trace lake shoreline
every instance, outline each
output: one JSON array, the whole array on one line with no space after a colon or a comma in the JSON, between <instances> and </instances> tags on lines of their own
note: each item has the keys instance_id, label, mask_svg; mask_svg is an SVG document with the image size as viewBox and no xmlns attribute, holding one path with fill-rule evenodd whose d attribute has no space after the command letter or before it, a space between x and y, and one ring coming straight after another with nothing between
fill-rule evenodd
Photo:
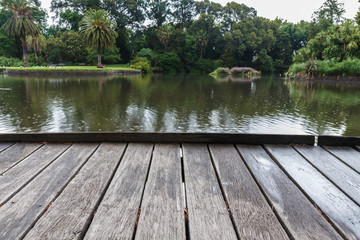
<instances>
[{"instance_id":1,"label":"lake shoreline","mask_svg":"<svg viewBox=\"0 0 360 240\"><path fill-rule=\"evenodd\" d=\"M117 70L113 69L96 69L92 70L86 69L50 69L52 68L46 69L11 69L7 68L5 69L0 69L0 73L4 73L10 76L34 76L41 77L52 76L50 77L57 76L96 76L119 75L141 75L141 71L134 69L135 70L130 70L121 69Z\"/></svg>"},{"instance_id":2,"label":"lake shoreline","mask_svg":"<svg viewBox=\"0 0 360 240\"><path fill-rule=\"evenodd\" d=\"M302 76L300 77L292 77L288 78L288 80L293 81L308 81L325 82L347 82L360 83L360 76L333 76L315 77L306 77Z\"/></svg>"}]
</instances>

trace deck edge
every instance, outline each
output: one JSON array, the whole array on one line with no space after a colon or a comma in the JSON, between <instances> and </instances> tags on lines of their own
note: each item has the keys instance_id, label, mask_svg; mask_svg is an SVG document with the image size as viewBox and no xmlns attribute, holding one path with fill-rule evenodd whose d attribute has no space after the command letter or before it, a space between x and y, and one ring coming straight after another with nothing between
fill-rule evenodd
<instances>
[{"instance_id":1,"label":"deck edge","mask_svg":"<svg viewBox=\"0 0 360 240\"><path fill-rule=\"evenodd\" d=\"M152 132L144 133L125 133L120 132L116 133L112 132L76 132L74 133L0 133L0 142L123 142L170 143L206 143L257 144L297 144L314 145L315 141L315 136L309 135L294 135L260 134L248 134L226 133L156 133Z\"/></svg>"}]
</instances>

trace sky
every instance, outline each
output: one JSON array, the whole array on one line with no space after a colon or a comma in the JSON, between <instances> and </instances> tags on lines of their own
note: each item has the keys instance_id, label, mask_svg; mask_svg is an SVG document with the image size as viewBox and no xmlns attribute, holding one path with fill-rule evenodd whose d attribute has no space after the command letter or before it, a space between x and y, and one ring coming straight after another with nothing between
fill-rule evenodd
<instances>
[{"instance_id":1,"label":"sky","mask_svg":"<svg viewBox=\"0 0 360 240\"><path fill-rule=\"evenodd\" d=\"M264 17L273 20L277 17L288 21L293 23L297 23L301 21L301 20L310 21L313 13L321 7L325 0L232 0L238 3L242 3L257 10L258 16ZM345 18L354 19L360 5L357 0L340 0L338 1L344 3L344 7L346 11ZM42 6L49 10L51 0L42 0ZM220 3L223 5L231 1L225 0L211 0L211 1Z\"/></svg>"}]
</instances>

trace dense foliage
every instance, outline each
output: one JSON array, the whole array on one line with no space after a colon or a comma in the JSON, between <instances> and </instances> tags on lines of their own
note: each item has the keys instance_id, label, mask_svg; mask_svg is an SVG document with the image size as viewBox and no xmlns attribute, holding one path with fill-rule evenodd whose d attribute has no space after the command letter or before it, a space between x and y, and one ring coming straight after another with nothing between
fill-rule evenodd
<instances>
[{"instance_id":1,"label":"dense foliage","mask_svg":"<svg viewBox=\"0 0 360 240\"><path fill-rule=\"evenodd\" d=\"M191 0L150 1L138 0L121 1L117 0L52 0L51 9L56 15L58 21L52 26L46 26L45 13L40 7L31 5L32 15L45 38L33 38L33 43L27 45L34 55L31 59L37 59L38 64L62 63L69 64L85 63L90 64L96 63L96 52L103 63L136 63L135 68L161 70L172 72L211 72L220 67L252 67L264 73L285 73L294 60L295 64L290 72L302 66L317 64L324 60L339 62L349 59L356 59L360 54L357 22L343 20L344 7L338 0L326 0L313 15L312 22L289 23L280 19L271 20L258 16L256 9L236 2L229 2L225 6L208 0L197 1ZM0 55L8 58L21 56L20 38L6 35L3 26L0 30ZM115 29L106 37L101 37L89 29L97 24L97 28L109 25L99 32L106 32L110 29ZM12 15L3 7L0 11L0 26L4 25ZM102 22L88 21L89 16L96 16ZM2 0L3 4L10 1L22 1L29 3L24 0ZM115 45L107 50L103 46L112 46L110 42ZM99 49L98 39L102 39ZM149 62L141 60L144 56Z\"/></svg>"}]
</instances>

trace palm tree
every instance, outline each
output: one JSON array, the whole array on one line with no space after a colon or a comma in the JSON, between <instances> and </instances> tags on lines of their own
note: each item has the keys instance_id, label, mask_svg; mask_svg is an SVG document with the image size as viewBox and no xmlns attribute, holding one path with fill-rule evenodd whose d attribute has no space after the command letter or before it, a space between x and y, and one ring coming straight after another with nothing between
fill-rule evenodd
<instances>
[{"instance_id":1,"label":"palm tree","mask_svg":"<svg viewBox=\"0 0 360 240\"><path fill-rule=\"evenodd\" d=\"M35 56L35 60L37 64L38 62L38 58L37 54L38 52L41 53L44 48L45 48L47 43L46 44L46 39L42 34L38 34L40 35L34 36L29 35L26 37L26 41L28 49L33 50Z\"/></svg>"},{"instance_id":2,"label":"palm tree","mask_svg":"<svg viewBox=\"0 0 360 240\"><path fill-rule=\"evenodd\" d=\"M4 31L10 36L14 36L20 38L22 44L22 48L24 63L24 67L28 67L28 59L26 39L27 35L35 36L41 33L36 24L36 21L33 19L32 14L35 10L35 6L32 0L6 0L2 2L2 6L8 11L14 15L4 24Z\"/></svg>"},{"instance_id":3,"label":"palm tree","mask_svg":"<svg viewBox=\"0 0 360 240\"><path fill-rule=\"evenodd\" d=\"M102 49L108 47L112 47L114 44L118 35L115 31L116 26L116 22L112 20L110 14L104 10L99 10L89 9L85 14L84 18L79 22L80 28L80 33L84 38L85 42L90 46L94 46L97 47L98 57L98 67L101 67L102 63L101 62L101 53Z\"/></svg>"},{"instance_id":4,"label":"palm tree","mask_svg":"<svg viewBox=\"0 0 360 240\"><path fill-rule=\"evenodd\" d=\"M197 33L196 40L197 44L201 49L200 59L202 59L203 53L203 48L206 46L208 42L206 32L202 30L199 30Z\"/></svg>"}]
</instances>

